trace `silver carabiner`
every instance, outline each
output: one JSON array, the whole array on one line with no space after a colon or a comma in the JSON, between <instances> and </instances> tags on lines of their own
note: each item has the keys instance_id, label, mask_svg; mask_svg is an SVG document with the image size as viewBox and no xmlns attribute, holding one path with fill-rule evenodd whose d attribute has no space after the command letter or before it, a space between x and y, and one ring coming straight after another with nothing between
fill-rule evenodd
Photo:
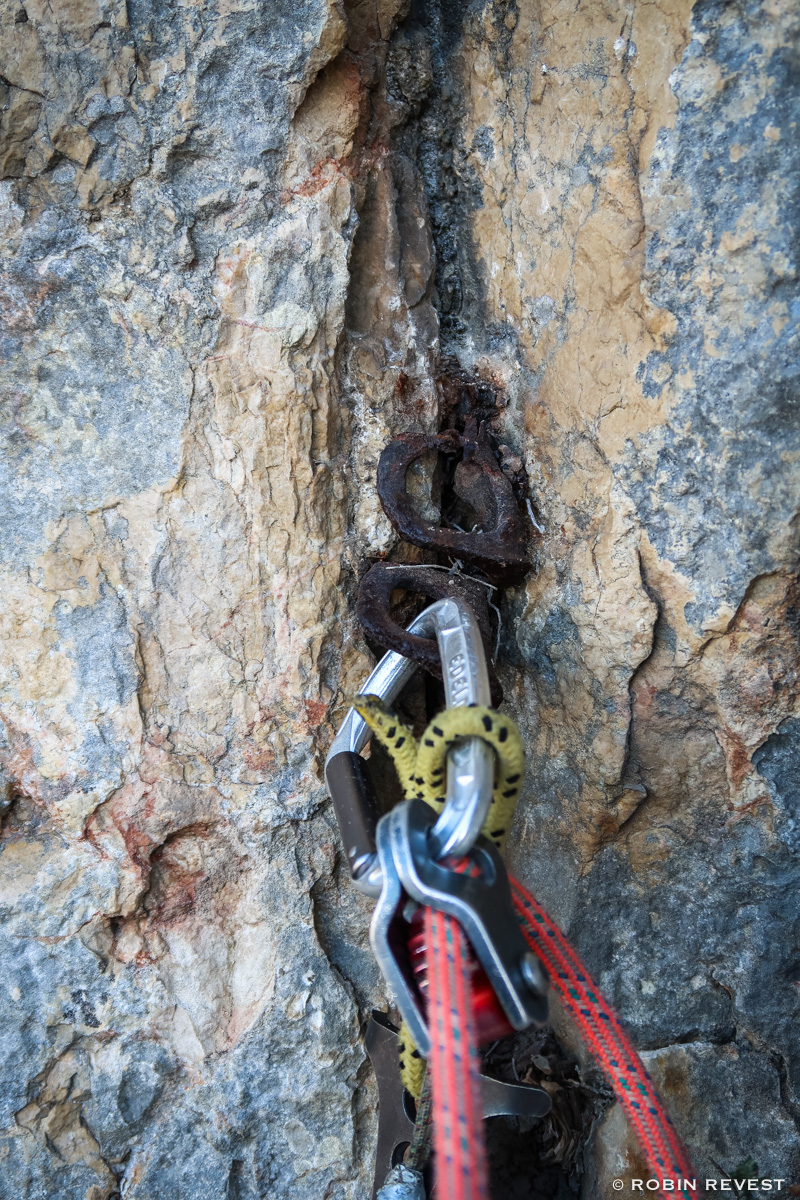
<instances>
[{"instance_id":1,"label":"silver carabiner","mask_svg":"<svg viewBox=\"0 0 800 1200\"><path fill-rule=\"evenodd\" d=\"M414 799L397 806L379 821L377 836L383 886L371 919L370 940L374 955L417 1048L426 1059L431 1048L425 1004L407 952L410 931L408 901L450 914L459 922L512 1028L520 1030L547 1018L547 980L527 946L515 911L510 882L497 848L481 835L467 853L477 872L460 872L435 859L431 853L432 811L423 801Z\"/></svg>"},{"instance_id":2,"label":"silver carabiner","mask_svg":"<svg viewBox=\"0 0 800 1200\"><path fill-rule=\"evenodd\" d=\"M381 872L375 845L375 830L380 812L366 764L359 754L372 735L366 723L353 708L349 710L326 758L325 777L335 809L355 886L370 896L381 895ZM410 623L409 631L420 636L436 636L442 661L442 671L447 707L490 703L490 688L483 645L475 616L468 605L455 597L434 602ZM481 738L469 738L452 749L448 755L446 804L431 833L437 857L465 854L474 844L487 815L492 796L494 761L493 752ZM391 650L382 658L363 686L362 693L376 695L391 704L417 669L414 662Z\"/></svg>"}]
</instances>

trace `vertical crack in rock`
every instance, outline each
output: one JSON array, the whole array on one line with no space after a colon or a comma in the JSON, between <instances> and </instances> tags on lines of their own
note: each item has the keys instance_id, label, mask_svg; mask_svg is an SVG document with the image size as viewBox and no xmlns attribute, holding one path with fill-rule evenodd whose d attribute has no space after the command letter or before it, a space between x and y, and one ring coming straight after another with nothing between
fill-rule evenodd
<instances>
[{"instance_id":1,"label":"vertical crack in rock","mask_svg":"<svg viewBox=\"0 0 800 1200\"><path fill-rule=\"evenodd\" d=\"M2 813L0 887L4 1067L0 1172L12 1191L69 1200L173 1195L355 1199L369 1186L375 1098L359 1038L359 1018L384 995L367 944L368 904L349 887L320 771L334 725L373 661L354 623L355 583L366 559L395 545L373 485L379 452L396 432L437 428L439 359L486 380L501 400L492 427L524 462L542 540L535 574L504 598L501 668L508 704L524 729L531 762L511 864L573 936L643 1048L702 1171L755 1157L763 1174L797 1176L797 819L796 300L796 7L787 1L488 2L319 0L180 8L114 1L9 4L0 5L0 304L2 308ZM642 1173L615 1106L585 1153L585 1187L601 1195L621 1162Z\"/></svg>"},{"instance_id":2,"label":"vertical crack in rock","mask_svg":"<svg viewBox=\"0 0 800 1200\"><path fill-rule=\"evenodd\" d=\"M786 782L765 784L757 765L760 748L797 710L795 427L790 415L796 383L796 325L786 301L796 293L794 154L782 141L797 116L791 60L797 18L790 5L632 4L623 12L589 0L576 6L414 5L402 35L411 41L422 28L431 47L432 87L420 111L399 136L425 181L436 255L435 295L444 352L501 383L509 441L523 446L545 532L537 574L505 607L519 649L504 641L505 690L528 733L534 782L521 809L516 867L572 931L644 1047L704 1038L721 1049L700 1057L690 1089L670 1097L699 1161L711 1163L713 1131L694 1119L708 1072L710 1092L733 1035L746 1072L763 1080L763 1120L749 1134L746 1105L731 1118L743 1152L790 1176L798 1167L780 1098L763 1073L775 1052L793 1061L787 1023L797 1011L794 922L787 896L798 879ZM597 1143L600 1160L620 1133L611 1120ZM763 1049L750 1049L736 1010Z\"/></svg>"}]
</instances>

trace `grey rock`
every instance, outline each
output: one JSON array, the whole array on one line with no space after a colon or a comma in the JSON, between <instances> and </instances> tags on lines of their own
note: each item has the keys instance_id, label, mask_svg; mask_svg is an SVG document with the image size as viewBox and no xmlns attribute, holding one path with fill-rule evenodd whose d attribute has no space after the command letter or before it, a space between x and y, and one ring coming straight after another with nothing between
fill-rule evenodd
<instances>
[{"instance_id":1,"label":"grey rock","mask_svg":"<svg viewBox=\"0 0 800 1200\"><path fill-rule=\"evenodd\" d=\"M376 1094L359 1033L370 1008L388 1002L368 945L369 903L351 889L320 770L333 728L374 661L354 622L356 584L368 560L398 549L374 491L378 454L396 433L440 427L439 377L457 362L497 404L488 425L510 459L526 463L538 534L529 581L501 598L500 673L529 750L529 774L509 852L513 867L568 930L644 1052L699 1166L712 1172L753 1155L762 1172L798 1172L797 937L796 345L794 8L789 2L638 6L624 20L597 0L539 5L289 2L191 7L112 0L44 5L0 3L0 369L2 376L0 786L0 1198L279 1200L357 1200L372 1184ZM564 1166L563 1186L603 1189L628 1136L612 1108L594 1142ZM433 518L438 500L429 464L413 484Z\"/></svg>"},{"instance_id":2,"label":"grey rock","mask_svg":"<svg viewBox=\"0 0 800 1200\"><path fill-rule=\"evenodd\" d=\"M777 329L770 305L793 302L798 268L793 230L797 228L800 150L771 139L770 131L790 127L798 108L797 76L789 40L767 51L765 35L771 18L761 5L704 3L693 10L693 37L672 80L680 107L674 129L660 133L651 165L652 188L666 198L664 217L647 239L647 298L677 316L677 327L666 350L652 353L641 366L644 395L655 398L664 390L664 377L692 376L693 384L664 426L631 450L621 471L645 529L659 552L697 584L696 600L686 610L687 619L699 632L723 599L735 606L752 578L780 566L790 548L784 540L797 504L796 474L791 463L797 451L798 362L796 321L790 318ZM721 262L712 298L705 296L687 267L700 259L706 246L727 244L730 258L750 254L759 264L759 287L747 288ZM774 85L753 104L749 103L766 54ZM726 82L718 92L709 82L709 62L717 65ZM763 46L756 57L742 55L743 44Z\"/></svg>"}]
</instances>

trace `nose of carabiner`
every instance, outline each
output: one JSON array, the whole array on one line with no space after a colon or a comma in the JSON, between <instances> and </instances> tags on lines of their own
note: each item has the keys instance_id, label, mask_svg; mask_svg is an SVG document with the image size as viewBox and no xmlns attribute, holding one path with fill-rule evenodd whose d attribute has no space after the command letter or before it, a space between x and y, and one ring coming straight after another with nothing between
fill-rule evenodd
<instances>
[{"instance_id":1,"label":"nose of carabiner","mask_svg":"<svg viewBox=\"0 0 800 1200\"><path fill-rule=\"evenodd\" d=\"M326 759L325 775L356 888L370 895L380 895L381 883L375 844L375 831L380 810L368 768L359 753L371 737L367 724L353 708L349 710ZM478 624L470 607L458 598L446 598L431 605L410 623L410 632L429 637L436 636L442 661L442 672L447 707L490 703L490 686L484 650ZM491 800L494 770L493 751L479 738L469 738L454 748L448 755L446 805L431 834L436 856L461 855L471 848L485 820ZM391 703L416 671L416 663L391 650L381 660L360 690Z\"/></svg>"}]
</instances>

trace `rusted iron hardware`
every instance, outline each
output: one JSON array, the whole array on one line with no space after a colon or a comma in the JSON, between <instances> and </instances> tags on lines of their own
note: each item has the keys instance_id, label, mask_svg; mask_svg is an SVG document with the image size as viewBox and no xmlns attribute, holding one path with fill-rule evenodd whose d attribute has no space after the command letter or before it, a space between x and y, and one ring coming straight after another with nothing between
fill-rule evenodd
<instances>
[{"instance_id":1,"label":"rusted iron hardware","mask_svg":"<svg viewBox=\"0 0 800 1200\"><path fill-rule=\"evenodd\" d=\"M526 531L511 483L502 470L489 443L485 427L471 420L463 434L455 430L447 430L436 435L404 434L388 445L380 456L377 477L377 489L384 511L398 533L409 542L424 549L435 550L476 567L496 586L512 586L521 583L531 566L526 549ZM436 525L418 515L407 492L406 477L409 467L425 453L433 450L462 459L455 468L453 487L456 496L470 506L478 518L481 529L471 532Z\"/></svg>"},{"instance_id":2,"label":"rusted iron hardware","mask_svg":"<svg viewBox=\"0 0 800 1200\"><path fill-rule=\"evenodd\" d=\"M420 594L431 600L459 599L467 602L476 615L486 655L491 691L491 703L498 708L504 693L491 663L492 633L486 584L428 566L376 563L362 579L358 596L358 618L365 632L380 645L413 660L436 678L442 679L441 654L435 637L423 637L401 626L390 617L390 598L393 591L400 588Z\"/></svg>"}]
</instances>

